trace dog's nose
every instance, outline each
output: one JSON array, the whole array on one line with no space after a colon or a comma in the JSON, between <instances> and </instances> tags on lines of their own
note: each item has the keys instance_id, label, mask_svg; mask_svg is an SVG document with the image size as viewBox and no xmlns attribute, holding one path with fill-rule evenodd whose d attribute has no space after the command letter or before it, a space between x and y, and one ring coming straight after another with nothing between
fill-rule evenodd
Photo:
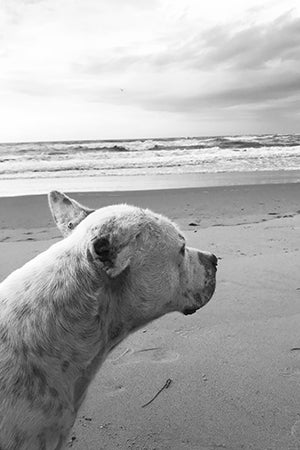
<instances>
[{"instance_id":1,"label":"dog's nose","mask_svg":"<svg viewBox=\"0 0 300 450\"><path fill-rule=\"evenodd\" d=\"M210 262L217 271L218 259L213 253L212 253L210 253L207 255Z\"/></svg>"},{"instance_id":2,"label":"dog's nose","mask_svg":"<svg viewBox=\"0 0 300 450\"><path fill-rule=\"evenodd\" d=\"M214 254L207 252L203 252L197 251L199 260L201 264L209 268L211 268L212 265L216 271L217 269L218 259Z\"/></svg>"},{"instance_id":3,"label":"dog's nose","mask_svg":"<svg viewBox=\"0 0 300 450\"><path fill-rule=\"evenodd\" d=\"M212 253L209 257L210 260L212 264L216 267L218 264L218 258L213 254Z\"/></svg>"}]
</instances>

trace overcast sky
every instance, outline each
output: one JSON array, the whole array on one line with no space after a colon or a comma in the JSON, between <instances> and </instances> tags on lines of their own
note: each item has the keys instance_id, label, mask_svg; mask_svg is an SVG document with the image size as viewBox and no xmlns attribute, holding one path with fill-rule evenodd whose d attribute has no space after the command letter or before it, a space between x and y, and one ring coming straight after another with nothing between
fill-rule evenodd
<instances>
[{"instance_id":1,"label":"overcast sky","mask_svg":"<svg viewBox=\"0 0 300 450\"><path fill-rule=\"evenodd\" d=\"M121 138L226 134L300 132L300 0L42 0L1 0L0 8L0 141Z\"/></svg>"}]
</instances>

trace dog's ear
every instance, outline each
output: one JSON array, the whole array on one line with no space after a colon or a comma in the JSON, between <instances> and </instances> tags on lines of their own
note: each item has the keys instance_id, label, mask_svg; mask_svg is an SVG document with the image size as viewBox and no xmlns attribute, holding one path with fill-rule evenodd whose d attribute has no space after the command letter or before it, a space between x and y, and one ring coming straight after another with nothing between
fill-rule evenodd
<instances>
[{"instance_id":1,"label":"dog's ear","mask_svg":"<svg viewBox=\"0 0 300 450\"><path fill-rule=\"evenodd\" d=\"M77 225L94 210L89 208L85 207L76 201L70 198L63 193L56 191L51 191L48 196L49 205L54 221L64 237L70 234Z\"/></svg>"},{"instance_id":2,"label":"dog's ear","mask_svg":"<svg viewBox=\"0 0 300 450\"><path fill-rule=\"evenodd\" d=\"M106 236L97 237L92 241L94 257L101 262L102 268L110 278L115 278L122 273L125 269L129 268L131 260L135 250L136 246L137 239L139 235L133 237L126 241L125 243L115 242L113 238L109 235L104 235Z\"/></svg>"}]
</instances>

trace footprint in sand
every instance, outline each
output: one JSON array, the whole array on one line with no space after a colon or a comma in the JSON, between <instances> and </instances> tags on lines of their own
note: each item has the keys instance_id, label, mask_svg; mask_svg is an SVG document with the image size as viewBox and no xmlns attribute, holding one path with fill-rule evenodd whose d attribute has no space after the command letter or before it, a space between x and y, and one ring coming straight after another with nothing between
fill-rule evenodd
<instances>
[{"instance_id":1,"label":"footprint in sand","mask_svg":"<svg viewBox=\"0 0 300 450\"><path fill-rule=\"evenodd\" d=\"M298 367L285 367L279 371L279 374L282 376L288 376L286 377L293 376L299 376L300 374L300 368Z\"/></svg>"},{"instance_id":2,"label":"footprint in sand","mask_svg":"<svg viewBox=\"0 0 300 450\"><path fill-rule=\"evenodd\" d=\"M296 441L297 448L299 449L300 447L300 420L297 420L293 425L291 429L291 433L293 437Z\"/></svg>"},{"instance_id":3,"label":"footprint in sand","mask_svg":"<svg viewBox=\"0 0 300 450\"><path fill-rule=\"evenodd\" d=\"M299 345L294 347L290 348L290 353L292 357L293 362L291 366L285 367L279 370L279 374L282 376L299 376L300 374L299 358L300 356L300 349Z\"/></svg>"},{"instance_id":4,"label":"footprint in sand","mask_svg":"<svg viewBox=\"0 0 300 450\"><path fill-rule=\"evenodd\" d=\"M186 328L182 328L174 330L175 333L181 337L187 338L189 335L197 331L199 331L199 327L193 326L195 327Z\"/></svg>"},{"instance_id":5,"label":"footprint in sand","mask_svg":"<svg viewBox=\"0 0 300 450\"><path fill-rule=\"evenodd\" d=\"M125 387L120 383L109 382L102 387L103 393L107 394L111 396L117 395L121 393L125 390Z\"/></svg>"},{"instance_id":6,"label":"footprint in sand","mask_svg":"<svg viewBox=\"0 0 300 450\"><path fill-rule=\"evenodd\" d=\"M138 350L128 349L121 354L121 355L116 358L111 360L110 363L114 365L127 364L136 363L145 361L156 362L169 362L177 360L179 358L179 354L173 351L169 350L159 347L155 347L153 348L147 348Z\"/></svg>"}]
</instances>

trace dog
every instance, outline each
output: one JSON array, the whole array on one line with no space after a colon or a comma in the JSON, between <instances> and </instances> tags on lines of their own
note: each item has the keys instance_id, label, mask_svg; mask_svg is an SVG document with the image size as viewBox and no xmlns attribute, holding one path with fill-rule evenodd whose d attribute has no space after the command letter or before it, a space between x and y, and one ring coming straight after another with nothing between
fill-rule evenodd
<instances>
[{"instance_id":1,"label":"dog","mask_svg":"<svg viewBox=\"0 0 300 450\"><path fill-rule=\"evenodd\" d=\"M184 237L176 225L166 218L149 210L123 204L110 206L95 210L89 209L60 192L52 191L49 195L50 208L55 221L64 238L11 274L0 285L0 450L59 450L64 445L92 379L110 351L131 333L153 320L173 311L178 311L187 315L195 312L209 301L215 291L217 258L212 254L187 247Z\"/></svg>"}]
</instances>

